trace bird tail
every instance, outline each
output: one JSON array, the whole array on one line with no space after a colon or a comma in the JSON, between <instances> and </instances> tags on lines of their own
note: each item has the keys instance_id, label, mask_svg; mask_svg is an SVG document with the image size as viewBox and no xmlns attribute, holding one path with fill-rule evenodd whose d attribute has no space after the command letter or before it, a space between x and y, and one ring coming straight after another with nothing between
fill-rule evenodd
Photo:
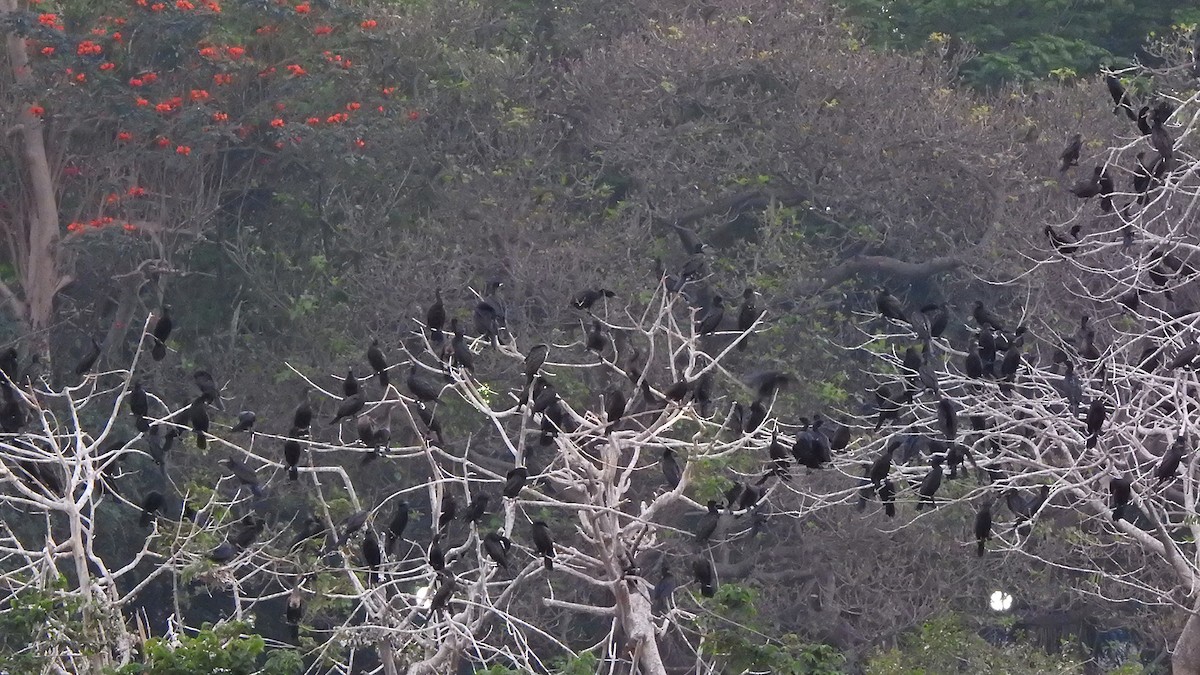
<instances>
[{"instance_id":1,"label":"bird tail","mask_svg":"<svg viewBox=\"0 0 1200 675\"><path fill-rule=\"evenodd\" d=\"M444 339L444 335L443 331L439 328L432 331L431 340L433 343L439 345L443 343Z\"/></svg>"},{"instance_id":2,"label":"bird tail","mask_svg":"<svg viewBox=\"0 0 1200 675\"><path fill-rule=\"evenodd\" d=\"M702 596L712 598L715 594L715 587L711 584L703 584L701 591Z\"/></svg>"},{"instance_id":3,"label":"bird tail","mask_svg":"<svg viewBox=\"0 0 1200 675\"><path fill-rule=\"evenodd\" d=\"M139 415L135 422L135 426L138 431L144 433L148 433L150 430L150 425L148 420L143 416Z\"/></svg>"},{"instance_id":4,"label":"bird tail","mask_svg":"<svg viewBox=\"0 0 1200 675\"><path fill-rule=\"evenodd\" d=\"M389 378L388 374L386 370L381 370L377 372L378 381L381 387L386 390L389 385Z\"/></svg>"},{"instance_id":5,"label":"bird tail","mask_svg":"<svg viewBox=\"0 0 1200 675\"><path fill-rule=\"evenodd\" d=\"M925 505L925 503L924 499L922 499L917 502L916 506L916 510L918 511L922 511Z\"/></svg>"},{"instance_id":6,"label":"bird tail","mask_svg":"<svg viewBox=\"0 0 1200 675\"><path fill-rule=\"evenodd\" d=\"M160 361L164 359L166 354L166 347L164 343L156 338L153 338L155 342L152 348L151 353L153 360Z\"/></svg>"},{"instance_id":7,"label":"bird tail","mask_svg":"<svg viewBox=\"0 0 1200 675\"><path fill-rule=\"evenodd\" d=\"M885 505L885 512L888 518L894 518L896 514L896 509L895 504L891 502L887 502Z\"/></svg>"},{"instance_id":8,"label":"bird tail","mask_svg":"<svg viewBox=\"0 0 1200 675\"><path fill-rule=\"evenodd\" d=\"M1113 507L1112 518L1114 522L1124 519L1124 505L1118 505Z\"/></svg>"},{"instance_id":9,"label":"bird tail","mask_svg":"<svg viewBox=\"0 0 1200 675\"><path fill-rule=\"evenodd\" d=\"M385 552L388 556L392 555L396 541L396 538L393 534L389 533L386 539L384 548Z\"/></svg>"},{"instance_id":10,"label":"bird tail","mask_svg":"<svg viewBox=\"0 0 1200 675\"><path fill-rule=\"evenodd\" d=\"M856 509L860 512L865 511L867 504L867 498L860 494L858 498L857 505Z\"/></svg>"},{"instance_id":11,"label":"bird tail","mask_svg":"<svg viewBox=\"0 0 1200 675\"><path fill-rule=\"evenodd\" d=\"M202 432L196 432L195 436L195 440L197 448L203 450L207 448L207 442L206 435Z\"/></svg>"},{"instance_id":12,"label":"bird tail","mask_svg":"<svg viewBox=\"0 0 1200 675\"><path fill-rule=\"evenodd\" d=\"M1088 437L1086 444L1086 448L1093 448L1097 446L1098 440L1098 434L1093 434Z\"/></svg>"},{"instance_id":13,"label":"bird tail","mask_svg":"<svg viewBox=\"0 0 1200 675\"><path fill-rule=\"evenodd\" d=\"M140 526L144 528L149 527L153 519L153 513L149 511L143 510L139 522Z\"/></svg>"},{"instance_id":14,"label":"bird tail","mask_svg":"<svg viewBox=\"0 0 1200 675\"><path fill-rule=\"evenodd\" d=\"M553 570L553 562L551 557L545 555L544 560L544 568L548 571Z\"/></svg>"},{"instance_id":15,"label":"bird tail","mask_svg":"<svg viewBox=\"0 0 1200 675\"><path fill-rule=\"evenodd\" d=\"M298 467L294 465L289 467L288 474L289 480L294 481L298 481Z\"/></svg>"}]
</instances>

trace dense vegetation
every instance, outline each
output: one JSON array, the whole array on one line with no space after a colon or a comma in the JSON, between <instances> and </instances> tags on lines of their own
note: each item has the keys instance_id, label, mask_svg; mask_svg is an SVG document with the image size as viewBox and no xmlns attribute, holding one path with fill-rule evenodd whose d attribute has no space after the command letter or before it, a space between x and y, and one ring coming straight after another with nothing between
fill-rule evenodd
<instances>
[{"instance_id":1,"label":"dense vegetation","mask_svg":"<svg viewBox=\"0 0 1200 675\"><path fill-rule=\"evenodd\" d=\"M975 297L1006 318L1027 317L1044 345L1074 329L1080 296L1107 301L1085 272L1131 276L1100 236L1086 265L1051 264L1042 225L1085 222L1089 232L1116 232L1064 191L1107 152L1137 139L1096 79L1081 76L1134 55L1149 35L1156 68L1125 78L1135 95L1189 103L1195 9L1178 3L891 3L759 2L502 3L0 0L7 34L0 183L6 334L33 394L20 406L95 439L110 420L120 475L77 516L98 534L87 541L112 570L138 559L125 578L92 598L81 581L94 574L64 517L39 515L56 496L22 479L36 431L5 429L4 576L0 669L36 673L53 663L83 673L289 672L449 663L420 638L388 654L369 624L391 620L366 581L365 531L384 535L400 490L411 505L414 554L387 559L397 605L442 585L423 565L446 484L498 489L526 432L487 412L520 395L525 356L537 342L550 344L554 389L581 417L614 388L638 389L584 349L592 319L568 301L584 287L612 289L593 309L603 320L610 366L626 370L627 343L668 346L684 357L650 362L656 388L703 367L729 344L692 339L689 307L658 284L690 262L679 227L703 237L711 288L727 298L727 326L752 286L765 313L748 345L721 356L714 412L672 411L679 426L634 436L647 448L626 508L662 496L656 448L689 446L685 489L665 506L639 564L650 594L669 560L680 583L670 611L652 613L663 664L681 673L701 660L721 672L1077 672L1082 668L1162 669L1193 599L1157 597L1180 581L1127 535L1069 515L1065 476L1044 468L1021 488L1053 483L1062 517L1043 516L1027 539L998 532L991 556L975 559L968 510L987 490L946 482L951 505L913 519L909 493L897 521L852 509L859 474L890 436L873 431L875 371L894 373L911 336L875 319L875 284L889 286L908 308L950 302L946 363L963 351ZM516 599L499 594L493 610L537 625L467 648L447 620L414 619L485 672L598 672L596 658L634 658L604 620L540 602L543 597L628 611L625 632L650 631L619 590L581 590L566 561L541 578L535 556ZM472 374L455 368L438 414L448 433L435 443L406 403L362 416L391 434L378 458L351 426L327 428L347 365L372 375L362 355L374 337L393 361L392 386L407 398L405 353L436 369L421 325L437 291L473 337L476 306L491 280L502 280L509 344L479 341ZM730 439L724 422L748 375L769 369L797 376L772 404L771 423L792 439L800 416L863 417L833 471L798 474L751 515L727 518L709 553L721 584L708 599L692 584L690 534L705 503L759 477L769 434ZM530 548L527 519L548 520L562 558L593 549L578 520L547 492L519 504L494 496L491 519L456 527L453 544L484 580L483 526L508 532L522 552ZM137 379L156 397L155 418L193 409L193 371L211 371L224 399L204 451L189 432L162 462L119 400ZM309 472L294 490L279 451L303 391L318 388ZM373 514L334 564L319 549L287 546L310 514L338 529L361 508ZM263 504L216 462L244 450L268 491ZM258 516L266 533L225 561L213 552ZM164 304L176 323L161 362L146 355ZM1070 133L1085 132L1080 168L1061 177L1057 159ZM1184 162L1191 160L1190 120L1180 113L1169 122ZM150 493L166 496L152 530L134 526ZM258 413L254 440L227 432L243 408ZM590 471L584 455L546 484L561 489ZM488 634L488 613L464 603L461 623ZM56 566L34 556L50 533L63 539ZM999 588L1017 596L1011 612L992 613L986 598ZM97 343L102 353L93 375L79 377L75 362ZM1105 316L1105 340L1137 325ZM303 621L284 620L289 599L303 595ZM1127 148L1110 156L1131 173L1137 165ZM918 461L896 474L919 481L926 470ZM1129 363L1134 346L1113 349L1113 363ZM1185 187L1174 212L1186 231ZM185 525L190 506L210 520Z\"/></svg>"}]
</instances>

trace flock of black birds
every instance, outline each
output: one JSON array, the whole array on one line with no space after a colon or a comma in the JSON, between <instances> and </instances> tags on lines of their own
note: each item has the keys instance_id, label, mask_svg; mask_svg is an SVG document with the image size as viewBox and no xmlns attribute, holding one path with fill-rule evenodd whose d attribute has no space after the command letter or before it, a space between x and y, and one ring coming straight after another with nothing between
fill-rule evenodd
<instances>
[{"instance_id":1,"label":"flock of black birds","mask_svg":"<svg viewBox=\"0 0 1200 675\"><path fill-rule=\"evenodd\" d=\"M875 430L900 422L926 396L932 403L936 434L895 433L879 456L864 465L858 509L878 498L887 517L896 517L899 486L891 479L893 461L906 463L926 449L930 470L915 484L917 512L937 505L936 497L945 479L954 479L966 461L980 467L961 438L960 406L939 381L937 347L950 325L950 307L934 303L910 312L884 287L875 294L875 308L886 321L913 331L920 345L907 347L899 367L900 377L875 388ZM363 383L350 367L341 382L341 395L329 427L352 419L369 460L383 453L391 440L391 408L402 403L421 420L423 442L445 444L437 407L446 388L474 375L476 348L505 347L515 353L499 282L492 282L473 308L471 338L456 318L450 319L439 290L425 315L422 333L436 366L411 356L402 396L389 373L404 364L390 363L378 339L371 340L364 357L383 394L373 414ZM539 444L550 445L563 434L582 433L572 441L604 439L636 422L646 429L672 406L693 406L699 416L711 419L715 400L712 368L659 387L652 383L643 351L591 310L616 295L606 288L588 288L571 298L569 306L587 316L582 347L628 379L632 395L614 385L604 392L602 421L594 426L568 406L544 368L553 348L543 342L526 350L516 408L540 424ZM810 472L827 466L853 442L850 423L818 414L801 418L791 441L780 435L780 424L770 424L766 466L759 480L738 480L722 500L710 499L694 530L694 542L704 547L718 531L723 515L754 514L751 536L766 518L760 509L774 482L791 481L792 461ZM688 258L676 272L657 263L661 287L684 298L692 310L692 330L698 342L721 332L735 333L736 349L744 351L764 313L757 305L755 288L745 288L737 315L727 318L724 300L708 283L707 247L693 230L673 225ZM151 413L151 397L136 375L128 382L128 410L151 458L162 468L174 441L189 429L202 451L212 436L210 409L224 410L220 388L211 373L196 369L192 380L199 393L184 407L160 417ZM970 313L975 325L961 367L967 381L995 383L999 397L1011 396L1025 360L1026 326L1011 327L978 300ZM410 504L399 500L380 540L372 524L377 509L358 510L333 526L311 517L298 524L293 550L310 540L327 539L326 553L346 545L361 531L359 553L366 567L368 588L385 575L384 562L404 539L410 520ZM1136 107L1130 94L1111 75L1107 81L1118 113L1123 111L1148 138L1157 155L1149 161L1139 152L1131 204L1144 204L1174 166L1173 142L1164 125L1174 111L1167 102ZM476 531L488 513L491 497L480 490L462 507L447 489L424 557L439 581L429 600L431 612L447 609L458 583L443 545L456 519ZM749 375L742 384L752 395L748 403L733 402L721 430L756 437L781 391L794 380L786 372L766 371ZM1062 391L1073 419L1083 410L1084 388L1077 364L1100 360L1095 331L1085 316L1076 335L1055 350L1054 368L1061 367ZM1 353L0 428L15 435L27 424L15 349ZM306 443L312 441L313 409L307 389L282 440L282 462L290 481L299 481ZM256 543L267 523L252 510L231 526L228 535L208 556L217 564L229 563ZM1002 496L1024 533L1051 496L1051 487L1043 484L1031 495L1010 484ZM1114 212L1114 183L1105 166L1096 166L1091 176L1069 187L1080 198L1100 197L1102 213ZM1083 416L1087 448L1098 445L1110 412L1104 394L1092 395ZM147 337L155 361L165 359L174 324L170 306L163 304ZM551 571L557 548L549 524L535 519L529 529L531 552ZM256 469L232 455L220 463L259 502L268 488ZM21 461L21 480L61 496L63 480L43 462ZM491 531L479 536L483 552L502 569L509 569L514 542L501 532ZM1178 275L1196 272L1172 254L1159 250L1150 276L1160 289ZM675 450L664 446L656 458L667 490L678 490L686 473ZM1132 478L1118 475L1108 482L1113 520L1124 518L1132 499ZM714 563L702 552L692 558L692 574L703 596L713 596L717 585ZM977 508L973 530L980 557L993 531L993 499ZM517 464L505 474L501 499L515 501L530 482L529 468ZM664 608L678 585L666 561L650 596L655 610ZM140 500L139 524L149 528L167 503L161 491L148 491ZM1161 482L1174 477L1186 450L1186 439L1179 438L1154 472ZM1054 249L1066 257L1077 253L1082 233L1078 224L1067 235L1045 227ZM1063 173L1077 165L1084 143L1077 133L1060 157ZM256 434L257 414L242 410L229 432ZM73 370L79 376L90 373L102 352L94 339L92 347ZM1191 367L1200 355L1200 343L1164 364L1169 368ZM298 587L288 601L288 622L297 626L304 608ZM105 479L96 492L111 491L119 458L104 469ZM991 425L986 415L972 414L972 432L985 435ZM1004 479L998 472L982 469L989 481ZM183 517L200 517L185 507Z\"/></svg>"}]
</instances>

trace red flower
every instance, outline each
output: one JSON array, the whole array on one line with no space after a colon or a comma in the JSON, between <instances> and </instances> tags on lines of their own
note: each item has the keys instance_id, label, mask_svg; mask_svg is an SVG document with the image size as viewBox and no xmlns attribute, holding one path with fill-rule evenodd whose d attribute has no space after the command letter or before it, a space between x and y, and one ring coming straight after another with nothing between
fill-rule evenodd
<instances>
[{"instance_id":1,"label":"red flower","mask_svg":"<svg viewBox=\"0 0 1200 675\"><path fill-rule=\"evenodd\" d=\"M377 21L373 19L368 19L370 20L365 20L360 23L361 29L368 30L373 29L377 27Z\"/></svg>"},{"instance_id":2,"label":"red flower","mask_svg":"<svg viewBox=\"0 0 1200 675\"><path fill-rule=\"evenodd\" d=\"M138 228L132 224L127 222L121 227L127 232L133 232Z\"/></svg>"},{"instance_id":3,"label":"red flower","mask_svg":"<svg viewBox=\"0 0 1200 675\"><path fill-rule=\"evenodd\" d=\"M131 132L127 131L120 131L117 135L117 140L123 142L127 142L132 140L133 136Z\"/></svg>"},{"instance_id":4,"label":"red flower","mask_svg":"<svg viewBox=\"0 0 1200 675\"><path fill-rule=\"evenodd\" d=\"M311 9L309 3L303 3L295 6L295 11L300 14L306 14L310 13Z\"/></svg>"},{"instance_id":5,"label":"red flower","mask_svg":"<svg viewBox=\"0 0 1200 675\"><path fill-rule=\"evenodd\" d=\"M365 148L365 141L360 138L355 138L354 144L357 149L361 149Z\"/></svg>"},{"instance_id":6,"label":"red flower","mask_svg":"<svg viewBox=\"0 0 1200 675\"><path fill-rule=\"evenodd\" d=\"M155 3L150 6L150 9L155 12L162 12L165 8L165 4L160 2L159 3Z\"/></svg>"},{"instance_id":7,"label":"red flower","mask_svg":"<svg viewBox=\"0 0 1200 675\"><path fill-rule=\"evenodd\" d=\"M195 9L195 6L188 0L177 0L176 5L177 9L184 11L190 11Z\"/></svg>"},{"instance_id":8,"label":"red flower","mask_svg":"<svg viewBox=\"0 0 1200 675\"><path fill-rule=\"evenodd\" d=\"M225 73L218 73L213 76L214 84L219 86L224 85L231 84L233 80L233 75Z\"/></svg>"},{"instance_id":9,"label":"red flower","mask_svg":"<svg viewBox=\"0 0 1200 675\"><path fill-rule=\"evenodd\" d=\"M276 128L280 128L285 126L286 122L281 118L275 118L270 121L270 126Z\"/></svg>"},{"instance_id":10,"label":"red flower","mask_svg":"<svg viewBox=\"0 0 1200 675\"><path fill-rule=\"evenodd\" d=\"M52 13L43 13L38 16L38 23L44 26L54 26L58 21L57 15Z\"/></svg>"},{"instance_id":11,"label":"red flower","mask_svg":"<svg viewBox=\"0 0 1200 675\"><path fill-rule=\"evenodd\" d=\"M221 8L219 4L213 0L202 0L202 4L209 10L215 13L221 13Z\"/></svg>"},{"instance_id":12,"label":"red flower","mask_svg":"<svg viewBox=\"0 0 1200 675\"><path fill-rule=\"evenodd\" d=\"M41 118L45 113L45 108L39 105L31 105L28 110L31 115L35 117Z\"/></svg>"},{"instance_id":13,"label":"red flower","mask_svg":"<svg viewBox=\"0 0 1200 675\"><path fill-rule=\"evenodd\" d=\"M223 112L214 112L211 119L215 122L224 122L228 120L228 114Z\"/></svg>"},{"instance_id":14,"label":"red flower","mask_svg":"<svg viewBox=\"0 0 1200 675\"><path fill-rule=\"evenodd\" d=\"M385 96L390 96L395 90L395 86L386 87L382 88L382 94Z\"/></svg>"},{"instance_id":15,"label":"red flower","mask_svg":"<svg viewBox=\"0 0 1200 675\"><path fill-rule=\"evenodd\" d=\"M102 47L93 41L86 40L77 45L77 54L80 56L90 56L102 53Z\"/></svg>"},{"instance_id":16,"label":"red flower","mask_svg":"<svg viewBox=\"0 0 1200 675\"><path fill-rule=\"evenodd\" d=\"M199 52L200 56L211 59L217 57L217 51L213 46L208 46L200 49Z\"/></svg>"},{"instance_id":17,"label":"red flower","mask_svg":"<svg viewBox=\"0 0 1200 675\"><path fill-rule=\"evenodd\" d=\"M169 103L164 102L155 105L155 110L157 113L164 114L170 113L174 107Z\"/></svg>"},{"instance_id":18,"label":"red flower","mask_svg":"<svg viewBox=\"0 0 1200 675\"><path fill-rule=\"evenodd\" d=\"M291 74L295 77L299 77L307 74L304 68L297 64L289 64L287 68Z\"/></svg>"},{"instance_id":19,"label":"red flower","mask_svg":"<svg viewBox=\"0 0 1200 675\"><path fill-rule=\"evenodd\" d=\"M99 68L102 71L110 71L115 69L115 64L111 62L105 62L100 65Z\"/></svg>"},{"instance_id":20,"label":"red flower","mask_svg":"<svg viewBox=\"0 0 1200 675\"><path fill-rule=\"evenodd\" d=\"M135 99L135 104L139 107L144 107L148 105L149 101L144 98L139 97Z\"/></svg>"},{"instance_id":21,"label":"red flower","mask_svg":"<svg viewBox=\"0 0 1200 675\"><path fill-rule=\"evenodd\" d=\"M71 165L64 167L63 174L69 177L76 177L81 175L82 171L79 167Z\"/></svg>"},{"instance_id":22,"label":"red flower","mask_svg":"<svg viewBox=\"0 0 1200 675\"><path fill-rule=\"evenodd\" d=\"M259 77L262 78L268 77L276 72L276 68L273 66L265 70L259 72Z\"/></svg>"},{"instance_id":23,"label":"red flower","mask_svg":"<svg viewBox=\"0 0 1200 675\"><path fill-rule=\"evenodd\" d=\"M306 119L306 124L310 126L317 126L320 122L320 118L313 116L315 117L310 117Z\"/></svg>"},{"instance_id":24,"label":"red flower","mask_svg":"<svg viewBox=\"0 0 1200 675\"><path fill-rule=\"evenodd\" d=\"M246 51L244 47L238 46L231 46L226 49L226 51L230 58L237 59L243 56Z\"/></svg>"},{"instance_id":25,"label":"red flower","mask_svg":"<svg viewBox=\"0 0 1200 675\"><path fill-rule=\"evenodd\" d=\"M114 204L118 202L120 198L120 196L114 193L109 193L105 198L105 202L108 204Z\"/></svg>"},{"instance_id":26,"label":"red flower","mask_svg":"<svg viewBox=\"0 0 1200 675\"><path fill-rule=\"evenodd\" d=\"M210 94L206 90L200 89L192 89L189 94L190 100L197 102L203 102L210 98Z\"/></svg>"},{"instance_id":27,"label":"red flower","mask_svg":"<svg viewBox=\"0 0 1200 675\"><path fill-rule=\"evenodd\" d=\"M46 46L41 49L41 54L48 57L53 55L55 52L55 48L51 46Z\"/></svg>"},{"instance_id":28,"label":"red flower","mask_svg":"<svg viewBox=\"0 0 1200 675\"><path fill-rule=\"evenodd\" d=\"M146 192L145 188L138 186L133 186L128 189L127 194L132 197L140 197L145 196Z\"/></svg>"},{"instance_id":29,"label":"red flower","mask_svg":"<svg viewBox=\"0 0 1200 675\"><path fill-rule=\"evenodd\" d=\"M417 110L413 110L408 113L407 117L411 121L415 121L420 118L420 114Z\"/></svg>"},{"instance_id":30,"label":"red flower","mask_svg":"<svg viewBox=\"0 0 1200 675\"><path fill-rule=\"evenodd\" d=\"M81 83L85 82L87 78L85 73L78 73L75 77L75 81L79 83Z\"/></svg>"},{"instance_id":31,"label":"red flower","mask_svg":"<svg viewBox=\"0 0 1200 675\"><path fill-rule=\"evenodd\" d=\"M190 155L191 151L191 147L184 145L178 145L175 150L176 154L186 156Z\"/></svg>"},{"instance_id":32,"label":"red flower","mask_svg":"<svg viewBox=\"0 0 1200 675\"><path fill-rule=\"evenodd\" d=\"M327 35L333 32L333 26L323 25L322 26L318 26L313 29L314 35L320 36Z\"/></svg>"},{"instance_id":33,"label":"red flower","mask_svg":"<svg viewBox=\"0 0 1200 675\"><path fill-rule=\"evenodd\" d=\"M132 87L140 87L144 85L144 81L142 78L134 77L129 80L129 85Z\"/></svg>"},{"instance_id":34,"label":"red flower","mask_svg":"<svg viewBox=\"0 0 1200 675\"><path fill-rule=\"evenodd\" d=\"M84 228L84 224L77 222L72 222L67 225L68 232L76 232Z\"/></svg>"},{"instance_id":35,"label":"red flower","mask_svg":"<svg viewBox=\"0 0 1200 675\"><path fill-rule=\"evenodd\" d=\"M114 32L111 37L115 42L119 43L123 43L123 35L119 32Z\"/></svg>"},{"instance_id":36,"label":"red flower","mask_svg":"<svg viewBox=\"0 0 1200 675\"><path fill-rule=\"evenodd\" d=\"M359 102L351 102L346 105L346 109L349 111L355 111L360 109L361 105Z\"/></svg>"},{"instance_id":37,"label":"red flower","mask_svg":"<svg viewBox=\"0 0 1200 675\"><path fill-rule=\"evenodd\" d=\"M327 118L326 122L330 124L336 124L344 122L349 119L349 115L343 112L339 112L332 115Z\"/></svg>"}]
</instances>

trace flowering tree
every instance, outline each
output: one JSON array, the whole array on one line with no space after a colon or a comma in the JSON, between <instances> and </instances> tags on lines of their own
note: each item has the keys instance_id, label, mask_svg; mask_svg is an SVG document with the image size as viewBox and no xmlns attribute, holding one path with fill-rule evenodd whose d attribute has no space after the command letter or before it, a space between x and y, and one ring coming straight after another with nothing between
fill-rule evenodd
<instances>
[{"instance_id":1,"label":"flowering tree","mask_svg":"<svg viewBox=\"0 0 1200 675\"><path fill-rule=\"evenodd\" d=\"M36 2L28 5L8 0L0 5L0 20L6 33L5 140L8 149L0 202L9 270L0 289L9 311L40 344L55 319L56 299L77 280L115 292L117 308L104 317L110 346L125 334L144 285L165 275L189 273L187 253L218 232L224 214L245 209L246 195L271 194L275 174L308 154L363 162L369 144L362 131L368 123L411 124L420 114L402 105L375 36L380 21L351 8L319 9L306 2L220 4L214 0L162 2Z\"/></svg>"}]
</instances>

